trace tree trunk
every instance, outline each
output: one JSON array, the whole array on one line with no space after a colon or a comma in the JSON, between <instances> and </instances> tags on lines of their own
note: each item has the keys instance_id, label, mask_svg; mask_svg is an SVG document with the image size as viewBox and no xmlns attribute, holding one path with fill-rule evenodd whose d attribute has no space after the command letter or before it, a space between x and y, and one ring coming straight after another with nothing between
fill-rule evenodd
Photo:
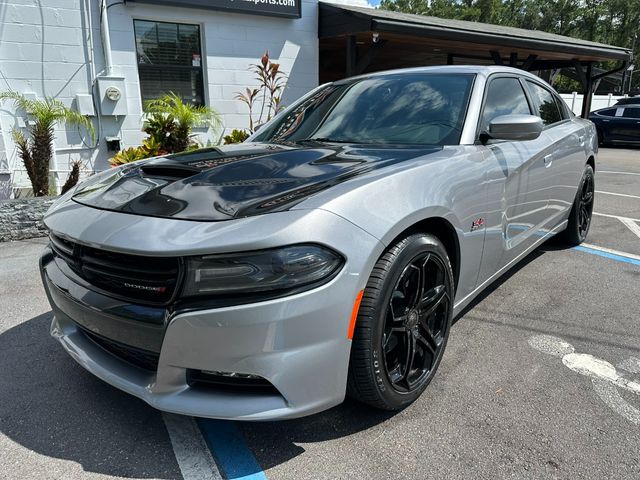
<instances>
[{"instance_id":1,"label":"tree trunk","mask_svg":"<svg viewBox=\"0 0 640 480\"><path fill-rule=\"evenodd\" d=\"M34 177L32 180L34 196L45 196L49 194L49 167L51 159L53 153L52 148L54 132L52 123L48 122L40 122L36 121L36 125L32 128L32 133L31 155L33 162Z\"/></svg>"}]
</instances>

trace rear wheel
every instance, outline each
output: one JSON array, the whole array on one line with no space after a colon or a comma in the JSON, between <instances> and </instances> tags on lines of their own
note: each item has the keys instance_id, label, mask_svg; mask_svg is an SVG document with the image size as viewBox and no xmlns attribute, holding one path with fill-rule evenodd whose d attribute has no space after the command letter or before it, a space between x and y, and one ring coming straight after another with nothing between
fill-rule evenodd
<instances>
[{"instance_id":1,"label":"rear wheel","mask_svg":"<svg viewBox=\"0 0 640 480\"><path fill-rule=\"evenodd\" d=\"M595 190L595 177L593 169L590 165L586 165L569 217L566 230L560 234L560 239L571 245L577 245L581 243L586 239L591 223L593 210Z\"/></svg>"},{"instance_id":2,"label":"rear wheel","mask_svg":"<svg viewBox=\"0 0 640 480\"><path fill-rule=\"evenodd\" d=\"M451 265L444 246L435 236L424 234L414 234L403 239L388 249L375 266L365 289L358 314L351 353L348 388L349 395L358 400L378 408L389 410L401 409L417 399L433 378L443 355L450 330L453 307L453 277Z\"/></svg>"}]
</instances>

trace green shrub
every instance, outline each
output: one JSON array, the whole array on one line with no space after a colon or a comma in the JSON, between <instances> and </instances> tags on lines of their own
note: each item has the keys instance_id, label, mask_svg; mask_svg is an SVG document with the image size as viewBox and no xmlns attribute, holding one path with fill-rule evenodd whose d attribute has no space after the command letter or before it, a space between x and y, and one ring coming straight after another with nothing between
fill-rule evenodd
<instances>
[{"instance_id":1,"label":"green shrub","mask_svg":"<svg viewBox=\"0 0 640 480\"><path fill-rule=\"evenodd\" d=\"M157 99L145 102L145 111L150 115L144 125L143 131L158 142L163 150L169 153L176 153L184 151L195 143L191 138L193 128L197 126L206 126L215 132L220 130L222 124L219 114L211 108L203 106L196 106L183 102L181 98L172 91Z\"/></svg>"},{"instance_id":2,"label":"green shrub","mask_svg":"<svg viewBox=\"0 0 640 480\"><path fill-rule=\"evenodd\" d=\"M229 134L224 137L224 144L232 144L241 143L245 141L250 135L247 131L239 129L235 129Z\"/></svg>"},{"instance_id":3,"label":"green shrub","mask_svg":"<svg viewBox=\"0 0 640 480\"><path fill-rule=\"evenodd\" d=\"M126 149L120 151L115 154L110 160L110 164L114 167L146 158L148 158L144 149L140 146L141 147L130 147Z\"/></svg>"}]
</instances>

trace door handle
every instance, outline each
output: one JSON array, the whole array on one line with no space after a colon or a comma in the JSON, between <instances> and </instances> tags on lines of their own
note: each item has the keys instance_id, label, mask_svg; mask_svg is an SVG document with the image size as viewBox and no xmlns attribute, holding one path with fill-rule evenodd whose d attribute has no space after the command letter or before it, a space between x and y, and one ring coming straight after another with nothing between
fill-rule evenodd
<instances>
[{"instance_id":1,"label":"door handle","mask_svg":"<svg viewBox=\"0 0 640 480\"><path fill-rule=\"evenodd\" d=\"M553 159L553 155L551 154L544 156L544 163L546 168L550 167L552 165Z\"/></svg>"},{"instance_id":2,"label":"door handle","mask_svg":"<svg viewBox=\"0 0 640 480\"><path fill-rule=\"evenodd\" d=\"M578 137L579 143L582 143L580 144L584 143L585 137L586 136L582 135Z\"/></svg>"}]
</instances>

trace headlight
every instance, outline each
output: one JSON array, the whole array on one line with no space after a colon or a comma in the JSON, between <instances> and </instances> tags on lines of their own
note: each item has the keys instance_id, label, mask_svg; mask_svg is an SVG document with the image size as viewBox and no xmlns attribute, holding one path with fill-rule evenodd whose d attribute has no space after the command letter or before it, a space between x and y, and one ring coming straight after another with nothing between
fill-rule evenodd
<instances>
[{"instance_id":1,"label":"headlight","mask_svg":"<svg viewBox=\"0 0 640 480\"><path fill-rule=\"evenodd\" d=\"M228 294L236 294L287 289L315 283L327 278L337 271L343 263L342 257L331 250L317 245L304 244L253 252L193 257L187 259L187 273L183 296Z\"/></svg>"}]
</instances>

